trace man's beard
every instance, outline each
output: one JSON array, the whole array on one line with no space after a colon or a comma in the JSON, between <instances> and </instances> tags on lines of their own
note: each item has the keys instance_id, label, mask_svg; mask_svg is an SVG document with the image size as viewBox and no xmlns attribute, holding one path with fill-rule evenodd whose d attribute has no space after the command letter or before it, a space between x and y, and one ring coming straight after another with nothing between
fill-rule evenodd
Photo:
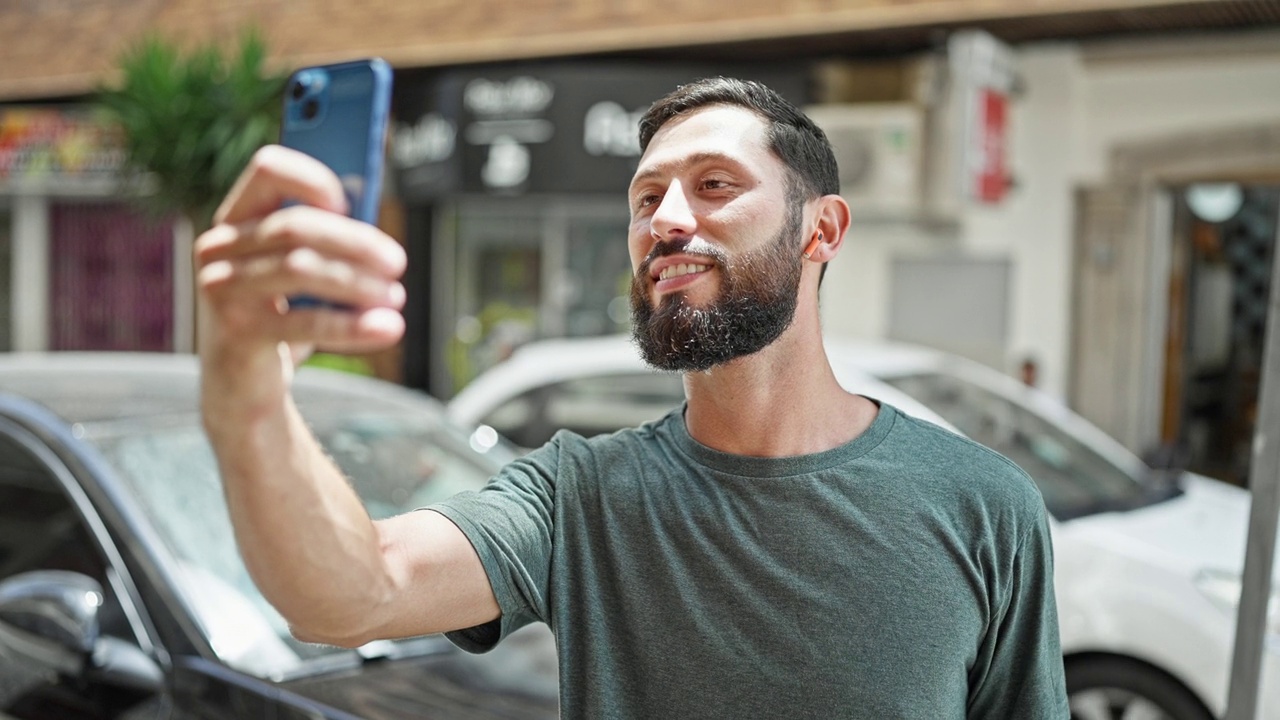
<instances>
[{"instance_id":1,"label":"man's beard","mask_svg":"<svg viewBox=\"0 0 1280 720\"><path fill-rule=\"evenodd\" d=\"M683 251L689 243L677 241L660 241L633 278L631 288L632 327L633 337L647 363L659 369L678 371L703 371L736 358L756 353L774 341L790 326L795 314L802 262L798 241L802 222L802 203L792 201L784 225L773 241L761 249L732 260L721 252L711 251L721 269L722 285L719 295L707 307L692 307L682 291L664 296L655 309L648 298L648 269L655 259Z\"/></svg>"}]
</instances>

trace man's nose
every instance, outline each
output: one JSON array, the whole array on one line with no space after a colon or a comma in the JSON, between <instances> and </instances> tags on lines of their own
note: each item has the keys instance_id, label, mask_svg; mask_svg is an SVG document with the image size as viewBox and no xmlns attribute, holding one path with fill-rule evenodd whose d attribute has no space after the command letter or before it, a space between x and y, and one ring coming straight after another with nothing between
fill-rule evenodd
<instances>
[{"instance_id":1,"label":"man's nose","mask_svg":"<svg viewBox=\"0 0 1280 720\"><path fill-rule=\"evenodd\" d=\"M651 219L651 232L657 238L662 239L694 234L696 227L696 219L682 185L679 181L673 181L664 194Z\"/></svg>"}]
</instances>

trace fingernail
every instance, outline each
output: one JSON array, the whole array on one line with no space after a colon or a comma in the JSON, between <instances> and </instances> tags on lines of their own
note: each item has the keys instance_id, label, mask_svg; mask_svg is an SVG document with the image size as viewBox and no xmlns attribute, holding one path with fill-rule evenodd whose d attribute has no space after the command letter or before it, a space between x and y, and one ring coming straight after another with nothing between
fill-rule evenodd
<instances>
[{"instance_id":1,"label":"fingernail","mask_svg":"<svg viewBox=\"0 0 1280 720\"><path fill-rule=\"evenodd\" d=\"M383 248L381 252L382 258L388 267L396 269L402 268L406 260L405 254L402 248L398 245L388 245Z\"/></svg>"}]
</instances>

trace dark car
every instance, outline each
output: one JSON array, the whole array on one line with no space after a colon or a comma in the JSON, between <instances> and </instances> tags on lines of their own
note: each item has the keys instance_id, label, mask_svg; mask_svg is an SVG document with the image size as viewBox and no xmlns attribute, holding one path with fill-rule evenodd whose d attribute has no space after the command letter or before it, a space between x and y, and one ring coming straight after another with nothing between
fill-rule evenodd
<instances>
[{"instance_id":1,"label":"dark car","mask_svg":"<svg viewBox=\"0 0 1280 720\"><path fill-rule=\"evenodd\" d=\"M201 428L197 409L199 368L191 356L48 354L0 357L0 718L75 720L89 718L549 718L558 716L555 647L545 626L526 629L488 655L472 656L457 650L440 635L371 643L355 650L298 642L252 583L236 549L214 457ZM479 487L510 454L497 442L483 443L448 425L439 406L423 395L380 381L305 368L297 376L294 394L304 415L333 459L341 466L375 518L408 511L464 489Z\"/></svg>"}]
</instances>

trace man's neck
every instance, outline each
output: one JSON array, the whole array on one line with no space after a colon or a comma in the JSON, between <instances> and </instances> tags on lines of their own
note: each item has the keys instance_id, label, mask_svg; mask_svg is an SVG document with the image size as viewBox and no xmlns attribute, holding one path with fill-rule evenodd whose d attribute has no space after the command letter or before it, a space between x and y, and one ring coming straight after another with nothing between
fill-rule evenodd
<instances>
[{"instance_id":1,"label":"man's neck","mask_svg":"<svg viewBox=\"0 0 1280 720\"><path fill-rule=\"evenodd\" d=\"M757 457L780 457L802 455L829 450L851 441L867 429L879 411L875 404L863 397L847 393L834 377L818 331L793 327L773 343L758 353L720 365L706 372L685 375L687 400L686 423L692 437L704 445L724 452Z\"/></svg>"}]
</instances>

